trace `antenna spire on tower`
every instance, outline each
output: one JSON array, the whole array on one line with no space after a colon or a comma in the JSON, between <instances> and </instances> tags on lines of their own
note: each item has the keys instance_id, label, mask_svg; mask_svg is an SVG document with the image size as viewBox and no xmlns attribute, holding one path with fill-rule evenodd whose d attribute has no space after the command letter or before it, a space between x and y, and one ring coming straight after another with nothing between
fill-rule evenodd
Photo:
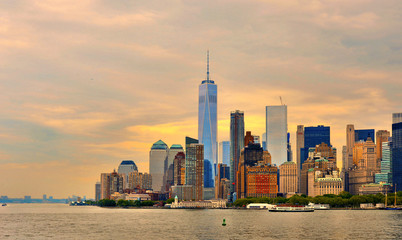
<instances>
[{"instance_id":1,"label":"antenna spire on tower","mask_svg":"<svg viewBox=\"0 0 402 240\"><path fill-rule=\"evenodd\" d=\"M207 51L207 80L211 80L209 78L209 48Z\"/></svg>"}]
</instances>

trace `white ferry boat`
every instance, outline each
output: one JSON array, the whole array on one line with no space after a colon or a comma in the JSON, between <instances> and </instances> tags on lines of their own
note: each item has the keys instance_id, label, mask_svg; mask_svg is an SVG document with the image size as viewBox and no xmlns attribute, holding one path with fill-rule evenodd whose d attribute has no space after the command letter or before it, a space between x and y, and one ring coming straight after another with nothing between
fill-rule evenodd
<instances>
[{"instance_id":1,"label":"white ferry boat","mask_svg":"<svg viewBox=\"0 0 402 240\"><path fill-rule=\"evenodd\" d=\"M268 210L270 211L268 212L314 212L314 208L305 206L278 206Z\"/></svg>"}]
</instances>

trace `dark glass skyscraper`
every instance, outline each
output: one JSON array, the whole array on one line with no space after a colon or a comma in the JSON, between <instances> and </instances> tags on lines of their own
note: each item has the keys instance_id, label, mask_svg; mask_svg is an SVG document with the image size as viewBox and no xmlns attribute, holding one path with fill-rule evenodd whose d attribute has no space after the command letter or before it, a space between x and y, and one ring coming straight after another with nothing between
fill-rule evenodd
<instances>
[{"instance_id":1,"label":"dark glass skyscraper","mask_svg":"<svg viewBox=\"0 0 402 240\"><path fill-rule=\"evenodd\" d=\"M398 122L400 123L393 123L392 126L392 177L392 181L393 183L395 187L396 185L396 191L402 191L402 122Z\"/></svg>"},{"instance_id":2,"label":"dark glass skyscraper","mask_svg":"<svg viewBox=\"0 0 402 240\"><path fill-rule=\"evenodd\" d=\"M244 112L238 110L231 112L230 119L230 169L231 193L235 192L236 186L236 175L238 168L240 155L240 151L244 148L244 138L245 134L244 129Z\"/></svg>"},{"instance_id":3,"label":"dark glass skyscraper","mask_svg":"<svg viewBox=\"0 0 402 240\"><path fill-rule=\"evenodd\" d=\"M368 137L370 137L374 143L375 139L375 130L373 129L358 129L360 130L355 130L355 142L361 141L362 140L366 142Z\"/></svg>"},{"instance_id":4,"label":"dark glass skyscraper","mask_svg":"<svg viewBox=\"0 0 402 240\"><path fill-rule=\"evenodd\" d=\"M330 127L328 126L319 125L315 127L305 127L304 130L304 148L300 148L300 170L302 166L302 165L307 158L308 158L308 154L309 148L313 148L322 143L325 143L329 146L331 146L330 139Z\"/></svg>"},{"instance_id":5,"label":"dark glass skyscraper","mask_svg":"<svg viewBox=\"0 0 402 240\"><path fill-rule=\"evenodd\" d=\"M214 81L210 79L209 74L209 54L208 52L207 63L207 77L199 86L199 98L198 121L198 135L199 143L204 145L204 187L209 188L214 187L215 167L217 163L217 86Z\"/></svg>"}]
</instances>

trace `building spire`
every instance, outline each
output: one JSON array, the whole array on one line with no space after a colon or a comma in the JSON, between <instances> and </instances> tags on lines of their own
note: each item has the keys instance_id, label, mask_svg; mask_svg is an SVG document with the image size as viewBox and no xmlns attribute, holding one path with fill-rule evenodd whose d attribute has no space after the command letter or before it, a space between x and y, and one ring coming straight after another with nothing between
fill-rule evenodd
<instances>
[{"instance_id":1,"label":"building spire","mask_svg":"<svg viewBox=\"0 0 402 240\"><path fill-rule=\"evenodd\" d=\"M209 78L209 48L207 51L207 81L211 80Z\"/></svg>"}]
</instances>

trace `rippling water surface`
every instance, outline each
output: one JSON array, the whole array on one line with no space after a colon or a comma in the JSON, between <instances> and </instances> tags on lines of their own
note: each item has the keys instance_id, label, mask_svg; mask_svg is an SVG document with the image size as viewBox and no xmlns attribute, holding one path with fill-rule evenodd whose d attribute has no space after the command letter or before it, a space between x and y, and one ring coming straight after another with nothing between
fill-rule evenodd
<instances>
[{"instance_id":1,"label":"rippling water surface","mask_svg":"<svg viewBox=\"0 0 402 240\"><path fill-rule=\"evenodd\" d=\"M0 239L157 239L312 239L402 239L402 211L358 210L340 210L318 211L311 213L274 213L262 210L187 210L165 209L112 209L87 206L78 206L72 207L61 204L10 204L6 207L0 207ZM221 224L224 217L228 223L224 228Z\"/></svg>"}]
</instances>

